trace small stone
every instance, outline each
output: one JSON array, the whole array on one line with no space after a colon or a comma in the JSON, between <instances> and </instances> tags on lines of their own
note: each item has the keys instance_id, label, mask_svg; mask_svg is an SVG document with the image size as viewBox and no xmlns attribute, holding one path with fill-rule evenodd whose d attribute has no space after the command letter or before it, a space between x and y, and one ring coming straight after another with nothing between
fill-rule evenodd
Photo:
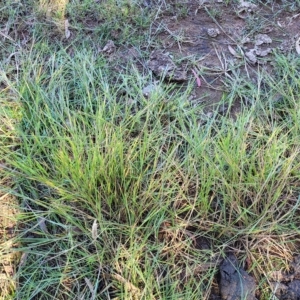
<instances>
[{"instance_id":1,"label":"small stone","mask_svg":"<svg viewBox=\"0 0 300 300\"><path fill-rule=\"evenodd\" d=\"M207 33L210 37L214 38L218 36L220 33L219 29L217 28L209 28L208 30L207 28Z\"/></svg>"},{"instance_id":2,"label":"small stone","mask_svg":"<svg viewBox=\"0 0 300 300\"><path fill-rule=\"evenodd\" d=\"M270 48L268 48L264 50L256 49L256 55L261 57L265 57L266 56L272 52L272 49Z\"/></svg>"},{"instance_id":3,"label":"small stone","mask_svg":"<svg viewBox=\"0 0 300 300\"><path fill-rule=\"evenodd\" d=\"M270 287L272 291L272 292L276 297L280 299L281 296L287 293L288 289L288 286L279 282L270 282Z\"/></svg>"},{"instance_id":4,"label":"small stone","mask_svg":"<svg viewBox=\"0 0 300 300\"><path fill-rule=\"evenodd\" d=\"M250 41L252 40L248 37L246 37L242 39L241 43L244 44L252 42Z\"/></svg>"},{"instance_id":5,"label":"small stone","mask_svg":"<svg viewBox=\"0 0 300 300\"><path fill-rule=\"evenodd\" d=\"M108 40L108 41L104 47L101 51L101 52L109 54L113 53L116 49L116 47L113 41L112 40Z\"/></svg>"},{"instance_id":6,"label":"small stone","mask_svg":"<svg viewBox=\"0 0 300 300\"><path fill-rule=\"evenodd\" d=\"M257 5L253 4L253 3L241 0L239 5L238 8L237 14L240 18L245 19L246 19L248 14L251 13L252 13L257 10Z\"/></svg>"},{"instance_id":7,"label":"small stone","mask_svg":"<svg viewBox=\"0 0 300 300\"><path fill-rule=\"evenodd\" d=\"M149 98L153 92L158 91L160 91L161 90L159 86L154 83L152 83L144 87L142 91L143 95L145 98Z\"/></svg>"},{"instance_id":8,"label":"small stone","mask_svg":"<svg viewBox=\"0 0 300 300\"><path fill-rule=\"evenodd\" d=\"M300 282L299 280L295 280L293 281L284 283L276 282L272 282L271 281L270 286L274 295L280 300L298 300L300 297Z\"/></svg>"},{"instance_id":9,"label":"small stone","mask_svg":"<svg viewBox=\"0 0 300 300\"><path fill-rule=\"evenodd\" d=\"M248 58L250 62L254 64L257 63L256 49L250 49L249 51L245 53L246 57Z\"/></svg>"},{"instance_id":10,"label":"small stone","mask_svg":"<svg viewBox=\"0 0 300 300\"><path fill-rule=\"evenodd\" d=\"M241 0L239 5L239 9L240 8L247 10L249 12L250 12L257 9L257 5L254 4L250 2Z\"/></svg>"},{"instance_id":11,"label":"small stone","mask_svg":"<svg viewBox=\"0 0 300 300\"><path fill-rule=\"evenodd\" d=\"M155 75L159 77L163 77L165 80L177 82L182 82L187 80L187 72L177 67L168 53L163 53L163 51L159 50L154 50L150 55L150 57L148 63L147 63L149 68Z\"/></svg>"},{"instance_id":12,"label":"small stone","mask_svg":"<svg viewBox=\"0 0 300 300\"><path fill-rule=\"evenodd\" d=\"M272 43L272 39L266 34L258 34L257 36L256 34L255 41L255 45L258 46L264 44L270 44Z\"/></svg>"}]
</instances>

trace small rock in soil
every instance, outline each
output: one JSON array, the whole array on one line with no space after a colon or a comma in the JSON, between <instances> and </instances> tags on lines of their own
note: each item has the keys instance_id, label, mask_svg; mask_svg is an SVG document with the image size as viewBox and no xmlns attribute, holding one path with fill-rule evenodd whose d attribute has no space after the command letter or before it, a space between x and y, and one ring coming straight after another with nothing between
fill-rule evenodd
<instances>
[{"instance_id":1,"label":"small rock in soil","mask_svg":"<svg viewBox=\"0 0 300 300\"><path fill-rule=\"evenodd\" d=\"M115 52L116 48L116 47L113 41L112 40L108 40L107 44L104 47L101 51L101 52L105 53L110 54L114 52Z\"/></svg>"},{"instance_id":2,"label":"small rock in soil","mask_svg":"<svg viewBox=\"0 0 300 300\"><path fill-rule=\"evenodd\" d=\"M286 272L276 270L269 273L269 276L272 281L281 282L289 282L294 280L295 279L299 279L300 281L300 255L299 255L295 257L294 256L293 262L290 263L290 268L291 272L286 273Z\"/></svg>"},{"instance_id":3,"label":"small rock in soil","mask_svg":"<svg viewBox=\"0 0 300 300\"><path fill-rule=\"evenodd\" d=\"M234 254L229 254L224 260L220 266L220 284L219 282L220 288L221 296L223 300L238 300L243 299L252 300L256 300L255 293L256 287L255 280L243 269L238 266L238 261Z\"/></svg>"},{"instance_id":4,"label":"small rock in soil","mask_svg":"<svg viewBox=\"0 0 300 300\"><path fill-rule=\"evenodd\" d=\"M253 3L246 1L241 0L239 6L240 9L244 9L248 11L249 12L250 12L257 9L257 5L256 5Z\"/></svg>"},{"instance_id":5,"label":"small rock in soil","mask_svg":"<svg viewBox=\"0 0 300 300\"><path fill-rule=\"evenodd\" d=\"M255 45L258 46L264 44L270 44L272 43L272 39L266 34L259 34L255 36Z\"/></svg>"},{"instance_id":6,"label":"small rock in soil","mask_svg":"<svg viewBox=\"0 0 300 300\"><path fill-rule=\"evenodd\" d=\"M280 300L296 300L300 299L300 280L295 280L291 282L286 284L280 283L271 283L271 287L276 297Z\"/></svg>"},{"instance_id":7,"label":"small rock in soil","mask_svg":"<svg viewBox=\"0 0 300 300\"><path fill-rule=\"evenodd\" d=\"M209 36L213 38L217 37L220 33L219 29L217 28L208 28L207 31L208 36Z\"/></svg>"},{"instance_id":8,"label":"small rock in soil","mask_svg":"<svg viewBox=\"0 0 300 300\"><path fill-rule=\"evenodd\" d=\"M295 275L296 276L300 278L300 255L299 255L295 257L294 258L294 259L292 263L291 264L292 267Z\"/></svg>"},{"instance_id":9,"label":"small rock in soil","mask_svg":"<svg viewBox=\"0 0 300 300\"><path fill-rule=\"evenodd\" d=\"M167 53L164 53L160 50L155 50L150 54L150 58L148 62L148 66L150 69L156 76L161 77L169 81L180 82L186 81L187 79L187 72L178 68Z\"/></svg>"},{"instance_id":10,"label":"small rock in soil","mask_svg":"<svg viewBox=\"0 0 300 300\"><path fill-rule=\"evenodd\" d=\"M256 55L261 57L265 57L266 56L272 52L272 49L270 48L268 48L264 50L258 49L256 49Z\"/></svg>"},{"instance_id":11,"label":"small rock in soil","mask_svg":"<svg viewBox=\"0 0 300 300\"><path fill-rule=\"evenodd\" d=\"M274 271L270 273L270 277L278 282L271 282L270 285L273 292L279 300L299 300L300 298L300 256L298 255L290 265L293 272L291 273L285 273L281 271Z\"/></svg>"},{"instance_id":12,"label":"small rock in soil","mask_svg":"<svg viewBox=\"0 0 300 300\"><path fill-rule=\"evenodd\" d=\"M250 62L254 64L257 63L256 49L250 49L249 51L245 53L246 57L248 58Z\"/></svg>"},{"instance_id":13,"label":"small rock in soil","mask_svg":"<svg viewBox=\"0 0 300 300\"><path fill-rule=\"evenodd\" d=\"M271 281L270 286L272 290L273 295L274 295L278 298L279 298L287 291L288 287L284 284L277 282L272 282Z\"/></svg>"},{"instance_id":14,"label":"small rock in soil","mask_svg":"<svg viewBox=\"0 0 300 300\"><path fill-rule=\"evenodd\" d=\"M149 98L153 93L158 91L161 92L162 90L157 84L153 83L150 84L144 87L142 91L143 95L145 98Z\"/></svg>"},{"instance_id":15,"label":"small rock in soil","mask_svg":"<svg viewBox=\"0 0 300 300\"><path fill-rule=\"evenodd\" d=\"M295 281L290 282L288 286L288 288L285 295L282 297L280 298L283 300L296 300L300 299L300 280L293 280Z\"/></svg>"}]
</instances>

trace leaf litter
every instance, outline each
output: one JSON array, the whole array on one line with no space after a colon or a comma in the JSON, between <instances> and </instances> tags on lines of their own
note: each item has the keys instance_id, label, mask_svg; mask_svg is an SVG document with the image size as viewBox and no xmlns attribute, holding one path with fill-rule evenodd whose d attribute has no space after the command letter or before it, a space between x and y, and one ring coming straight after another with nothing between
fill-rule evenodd
<instances>
[{"instance_id":1,"label":"leaf litter","mask_svg":"<svg viewBox=\"0 0 300 300\"><path fill-rule=\"evenodd\" d=\"M187 8L189 13L175 22L173 14L161 16L165 29L157 36L162 42L160 49L155 49L150 55L148 65L155 76L159 77L164 76L168 80L180 83L192 78L196 78L192 68L186 68L190 64L189 59L184 58L194 57L192 64L196 63L195 67L199 70L199 74L201 78L201 90L195 89L195 98L211 107L211 111L214 111L220 100L223 93L228 92L223 83L228 73L224 69L224 65L229 65L231 69L239 70L241 76L251 77L251 81L255 78L258 66L262 66L271 70L275 52L300 53L299 39L294 41L294 37L298 35L298 25L294 22L289 20L298 14L284 10L276 10L276 6L267 6L251 1L240 1L227 4L223 1L201 1L200 6L198 1L189 1ZM179 57L180 64L175 66L169 57ZM172 43L172 38L179 32L183 33L180 37L181 42L175 39ZM183 77L176 74L177 70L184 70ZM259 22L265 22L265 27L258 27ZM277 26L277 22L281 22L282 27ZM251 20L255 20L251 26L249 24ZM216 49L223 55L217 55ZM237 104L233 110L239 109ZM199 86L196 79L195 87ZM173 13L176 15L176 8ZM157 59L153 58L156 54Z\"/></svg>"}]
</instances>

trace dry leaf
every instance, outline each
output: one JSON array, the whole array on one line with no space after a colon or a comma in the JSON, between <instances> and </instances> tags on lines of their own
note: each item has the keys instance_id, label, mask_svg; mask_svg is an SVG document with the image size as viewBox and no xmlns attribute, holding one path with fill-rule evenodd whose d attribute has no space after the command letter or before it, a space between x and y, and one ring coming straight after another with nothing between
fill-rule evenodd
<instances>
[{"instance_id":1,"label":"dry leaf","mask_svg":"<svg viewBox=\"0 0 300 300\"><path fill-rule=\"evenodd\" d=\"M254 64L257 63L256 49L254 48L255 49L250 49L249 51L245 53L246 57L248 58L250 62Z\"/></svg>"},{"instance_id":2,"label":"dry leaf","mask_svg":"<svg viewBox=\"0 0 300 300\"><path fill-rule=\"evenodd\" d=\"M38 224L41 230L45 233L49 233L46 226L45 222L45 218L41 217L39 217L38 220Z\"/></svg>"},{"instance_id":3,"label":"dry leaf","mask_svg":"<svg viewBox=\"0 0 300 300\"><path fill-rule=\"evenodd\" d=\"M121 283L125 285L126 289L134 295L141 295L141 293L140 289L135 286L123 277L121 275L117 274L113 274L112 277Z\"/></svg>"},{"instance_id":4,"label":"dry leaf","mask_svg":"<svg viewBox=\"0 0 300 300\"><path fill-rule=\"evenodd\" d=\"M97 220L95 219L92 226L92 237L94 241L97 239L98 233L98 229L97 231L98 227Z\"/></svg>"},{"instance_id":5,"label":"dry leaf","mask_svg":"<svg viewBox=\"0 0 300 300\"><path fill-rule=\"evenodd\" d=\"M282 281L284 277L283 276L281 271L273 271L269 273L269 277L274 281L278 282Z\"/></svg>"},{"instance_id":6,"label":"dry leaf","mask_svg":"<svg viewBox=\"0 0 300 300\"><path fill-rule=\"evenodd\" d=\"M11 264L9 265L4 265L3 267L5 272L8 276L12 276L14 273L14 269L12 265Z\"/></svg>"},{"instance_id":7,"label":"dry leaf","mask_svg":"<svg viewBox=\"0 0 300 300\"><path fill-rule=\"evenodd\" d=\"M270 48L268 48L264 50L256 49L256 55L262 57L266 56L272 52L272 49Z\"/></svg>"},{"instance_id":8,"label":"dry leaf","mask_svg":"<svg viewBox=\"0 0 300 300\"><path fill-rule=\"evenodd\" d=\"M272 43L272 39L268 36L270 35L264 34L257 34L255 38L255 45L258 46L262 45L263 44L270 44Z\"/></svg>"},{"instance_id":9,"label":"dry leaf","mask_svg":"<svg viewBox=\"0 0 300 300\"><path fill-rule=\"evenodd\" d=\"M238 58L243 58L229 45L228 44L228 49L231 54L235 57Z\"/></svg>"},{"instance_id":10,"label":"dry leaf","mask_svg":"<svg viewBox=\"0 0 300 300\"><path fill-rule=\"evenodd\" d=\"M197 73L194 69L192 69L192 73L193 73L196 79L197 85L199 87L201 87L201 81Z\"/></svg>"},{"instance_id":11,"label":"dry leaf","mask_svg":"<svg viewBox=\"0 0 300 300\"><path fill-rule=\"evenodd\" d=\"M101 52L108 53L106 54L111 54L111 53L115 52L116 48L116 47L113 41L112 40L108 40L106 45L104 47Z\"/></svg>"},{"instance_id":12,"label":"dry leaf","mask_svg":"<svg viewBox=\"0 0 300 300\"><path fill-rule=\"evenodd\" d=\"M295 44L296 50L296 51L300 56L300 37L296 42Z\"/></svg>"},{"instance_id":13,"label":"dry leaf","mask_svg":"<svg viewBox=\"0 0 300 300\"><path fill-rule=\"evenodd\" d=\"M239 6L239 8L243 8L251 11L252 10L253 10L257 9L257 5L247 1L241 0Z\"/></svg>"},{"instance_id":14,"label":"dry leaf","mask_svg":"<svg viewBox=\"0 0 300 300\"><path fill-rule=\"evenodd\" d=\"M21 257L19 265L19 269L20 268L25 265L26 261L27 261L28 253L26 253L24 252Z\"/></svg>"},{"instance_id":15,"label":"dry leaf","mask_svg":"<svg viewBox=\"0 0 300 300\"><path fill-rule=\"evenodd\" d=\"M71 34L71 33L69 29L69 23L67 18L65 21L65 36L67 40L70 36Z\"/></svg>"},{"instance_id":16,"label":"dry leaf","mask_svg":"<svg viewBox=\"0 0 300 300\"><path fill-rule=\"evenodd\" d=\"M94 293L94 288L90 280L86 277L84 279L91 293Z\"/></svg>"},{"instance_id":17,"label":"dry leaf","mask_svg":"<svg viewBox=\"0 0 300 300\"><path fill-rule=\"evenodd\" d=\"M8 39L14 42L14 40L9 36L1 31L0 30L0 35L4 36L3 37Z\"/></svg>"}]
</instances>

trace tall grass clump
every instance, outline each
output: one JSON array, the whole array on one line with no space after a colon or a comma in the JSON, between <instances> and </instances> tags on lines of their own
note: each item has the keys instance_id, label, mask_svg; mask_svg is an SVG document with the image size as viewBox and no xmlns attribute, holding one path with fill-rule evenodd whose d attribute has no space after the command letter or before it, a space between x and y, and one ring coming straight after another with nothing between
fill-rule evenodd
<instances>
[{"instance_id":1,"label":"tall grass clump","mask_svg":"<svg viewBox=\"0 0 300 300\"><path fill-rule=\"evenodd\" d=\"M20 201L22 212L19 217L19 249L23 254L18 273L17 299L136 299L207 299L215 286L218 261L229 251L236 251L242 261L251 259L250 270L256 278L263 295L270 295L266 279L270 270L281 268L297 252L299 233L299 125L297 121L299 110L298 88L295 67L279 55L276 61L282 66L275 80L266 77L262 88L247 97L253 97L253 102L234 117L215 114L203 120L202 108L188 105L188 92L179 92L174 87L160 82L148 99L143 96L142 90L152 77L142 77L134 68L129 68L122 74L113 74L105 58L88 51L75 51L73 58L61 51L45 58L33 52L24 61L23 73L15 87L20 116L15 131L18 143L12 149L7 147L2 150L8 165L7 171L14 181L14 187L11 191ZM279 101L273 101L275 93L284 91Z\"/></svg>"}]
</instances>

